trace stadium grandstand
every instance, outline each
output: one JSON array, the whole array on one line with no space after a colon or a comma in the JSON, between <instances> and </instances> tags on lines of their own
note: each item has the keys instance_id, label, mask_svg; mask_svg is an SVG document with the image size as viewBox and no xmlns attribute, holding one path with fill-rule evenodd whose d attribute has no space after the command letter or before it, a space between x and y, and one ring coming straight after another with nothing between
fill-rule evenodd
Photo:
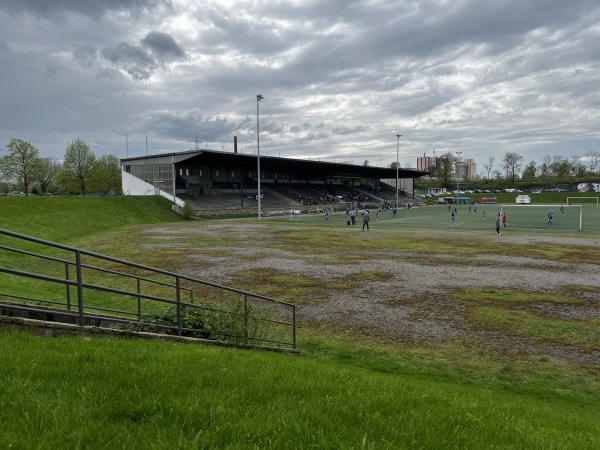
<instances>
[{"instance_id":1,"label":"stadium grandstand","mask_svg":"<svg viewBox=\"0 0 600 450\"><path fill-rule=\"evenodd\" d=\"M256 211L258 200L258 163L256 155L212 150L193 150L189 151L121 159L123 178L123 194L128 195L162 195L181 205L187 201L191 202L199 214L222 213L226 211L238 213ZM396 169L319 161L266 156L260 156L260 188L263 213L286 208L304 209L342 204L361 207L366 204L394 204L396 200ZM399 204L415 200L414 179L429 174L424 171L399 168L398 173Z\"/></svg>"}]
</instances>

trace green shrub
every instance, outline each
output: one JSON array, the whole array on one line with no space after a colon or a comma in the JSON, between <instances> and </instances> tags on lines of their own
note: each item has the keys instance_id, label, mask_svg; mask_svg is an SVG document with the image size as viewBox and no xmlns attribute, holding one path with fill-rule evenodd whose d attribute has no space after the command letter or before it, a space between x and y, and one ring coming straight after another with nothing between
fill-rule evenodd
<instances>
[{"instance_id":1,"label":"green shrub","mask_svg":"<svg viewBox=\"0 0 600 450\"><path fill-rule=\"evenodd\" d=\"M211 307L204 308L186 305L181 306L181 327L187 329L182 330L182 336L215 340L235 344L243 344L256 343L260 340L272 337L273 332L269 324L273 314L271 310L263 311L261 315L249 305L244 305L243 300L232 300L228 310ZM147 314L142 317L142 323L136 326L137 331L141 331L177 335L177 305L169 305L157 314Z\"/></svg>"},{"instance_id":2,"label":"green shrub","mask_svg":"<svg viewBox=\"0 0 600 450\"><path fill-rule=\"evenodd\" d=\"M182 217L186 219L191 219L195 214L195 209L191 202L185 202L182 212Z\"/></svg>"},{"instance_id":3,"label":"green shrub","mask_svg":"<svg viewBox=\"0 0 600 450\"><path fill-rule=\"evenodd\" d=\"M142 317L142 323L137 326L138 331L142 331L175 335L177 332L177 308L174 304L163 308L161 312L154 314L147 314ZM182 328L188 328L193 330L182 330L182 336L211 339L212 335L210 331L205 330L205 325L204 316L206 311L199 308L182 306L181 311L181 324Z\"/></svg>"}]
</instances>

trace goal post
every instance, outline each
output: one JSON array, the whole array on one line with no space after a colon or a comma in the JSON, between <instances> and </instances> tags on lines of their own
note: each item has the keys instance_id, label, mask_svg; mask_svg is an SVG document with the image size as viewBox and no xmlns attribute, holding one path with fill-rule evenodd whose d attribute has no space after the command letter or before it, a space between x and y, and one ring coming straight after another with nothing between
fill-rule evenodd
<instances>
[{"instance_id":1,"label":"goal post","mask_svg":"<svg viewBox=\"0 0 600 450\"><path fill-rule=\"evenodd\" d=\"M599 197L588 197L590 196L582 197L574 197L568 196L567 199L567 204L570 205L576 204L587 205L594 205L599 206Z\"/></svg>"},{"instance_id":2,"label":"goal post","mask_svg":"<svg viewBox=\"0 0 600 450\"><path fill-rule=\"evenodd\" d=\"M353 208L353 202L339 201L330 206L332 210L333 210L335 206L335 212L339 212L341 211L345 212L347 210L352 210Z\"/></svg>"},{"instance_id":3,"label":"goal post","mask_svg":"<svg viewBox=\"0 0 600 450\"><path fill-rule=\"evenodd\" d=\"M535 204L516 204L512 205L503 204L500 209L502 214L506 213L507 217L507 228L511 229L534 230L538 230L549 229L563 231L582 231L583 227L583 205L577 205ZM552 221L549 220L552 211Z\"/></svg>"}]
</instances>

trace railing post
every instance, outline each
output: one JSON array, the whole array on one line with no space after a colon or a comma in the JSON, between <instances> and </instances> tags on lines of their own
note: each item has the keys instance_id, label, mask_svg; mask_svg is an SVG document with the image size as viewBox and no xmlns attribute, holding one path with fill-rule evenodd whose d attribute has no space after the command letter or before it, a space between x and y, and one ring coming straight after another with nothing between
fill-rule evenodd
<instances>
[{"instance_id":1,"label":"railing post","mask_svg":"<svg viewBox=\"0 0 600 450\"><path fill-rule=\"evenodd\" d=\"M136 277L137 285L137 294L138 294L137 298L138 316L138 320L141 320L141 298L139 294L141 293L141 289L140 278L138 277Z\"/></svg>"},{"instance_id":2,"label":"railing post","mask_svg":"<svg viewBox=\"0 0 600 450\"><path fill-rule=\"evenodd\" d=\"M67 283L66 284L66 297L67 307L70 312L71 308L71 299L70 292L71 288L69 284ZM69 263L65 261L65 278L67 282L68 282L70 277L69 274Z\"/></svg>"},{"instance_id":3,"label":"railing post","mask_svg":"<svg viewBox=\"0 0 600 450\"><path fill-rule=\"evenodd\" d=\"M246 346L248 344L249 336L249 320L248 299L248 295L244 293L244 312L243 310L244 318L244 342Z\"/></svg>"},{"instance_id":4,"label":"railing post","mask_svg":"<svg viewBox=\"0 0 600 450\"><path fill-rule=\"evenodd\" d=\"M79 314L79 325L82 326L84 325L84 318L83 295L82 268L81 265L81 254L79 250L75 250L76 263L77 285L78 308Z\"/></svg>"},{"instance_id":5,"label":"railing post","mask_svg":"<svg viewBox=\"0 0 600 450\"><path fill-rule=\"evenodd\" d=\"M293 349L295 349L297 348L297 344L296 325L296 306L294 305L292 305L292 309L293 335Z\"/></svg>"},{"instance_id":6,"label":"railing post","mask_svg":"<svg viewBox=\"0 0 600 450\"><path fill-rule=\"evenodd\" d=\"M177 321L178 335L181 336L182 334L181 311L181 307L180 288L180 277L176 275L176 288L177 310Z\"/></svg>"}]
</instances>

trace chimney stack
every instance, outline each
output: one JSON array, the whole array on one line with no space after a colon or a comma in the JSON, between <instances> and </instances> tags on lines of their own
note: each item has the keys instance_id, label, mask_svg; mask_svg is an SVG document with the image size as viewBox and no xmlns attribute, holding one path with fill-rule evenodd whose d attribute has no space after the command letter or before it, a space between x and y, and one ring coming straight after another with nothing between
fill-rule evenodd
<instances>
[{"instance_id":1,"label":"chimney stack","mask_svg":"<svg viewBox=\"0 0 600 450\"><path fill-rule=\"evenodd\" d=\"M237 136L234 136L234 153L238 154L237 141Z\"/></svg>"}]
</instances>

